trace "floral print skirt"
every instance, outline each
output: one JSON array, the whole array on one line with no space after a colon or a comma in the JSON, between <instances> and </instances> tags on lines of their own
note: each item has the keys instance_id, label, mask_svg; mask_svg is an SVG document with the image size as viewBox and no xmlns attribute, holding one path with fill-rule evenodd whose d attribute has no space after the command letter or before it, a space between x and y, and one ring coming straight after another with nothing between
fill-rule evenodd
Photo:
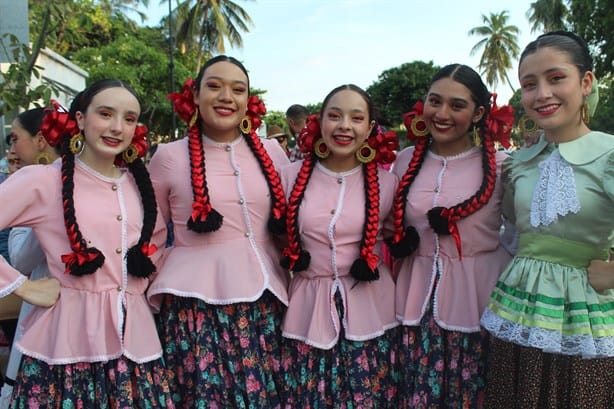
<instances>
[{"instance_id":1,"label":"floral print skirt","mask_svg":"<svg viewBox=\"0 0 614 409\"><path fill-rule=\"evenodd\" d=\"M461 409L470 408L483 408L486 368L489 346L489 334L485 331L467 333L445 330L436 323L431 299L419 326L402 326L402 338L399 353L400 373L399 396L399 408L418 408L422 409L455 408Z\"/></svg>"},{"instance_id":2,"label":"floral print skirt","mask_svg":"<svg viewBox=\"0 0 614 409\"><path fill-rule=\"evenodd\" d=\"M82 409L97 408L101 409L164 408L174 408L169 391L165 370L161 359L141 364L134 363L124 356L107 362L64 364L66 365L50 365L24 354L13 391L11 409Z\"/></svg>"},{"instance_id":3,"label":"floral print skirt","mask_svg":"<svg viewBox=\"0 0 614 409\"><path fill-rule=\"evenodd\" d=\"M221 409L242 408L268 409L281 407L281 393L283 378L280 372L281 350L281 319L286 307L271 293L267 291L256 301L219 305L208 304L198 299L166 295L158 319L160 335L169 376L169 382L174 401L179 408L217 408Z\"/></svg>"},{"instance_id":4,"label":"floral print skirt","mask_svg":"<svg viewBox=\"0 0 614 409\"><path fill-rule=\"evenodd\" d=\"M285 408L316 409L368 409L373 408L384 409L397 407L396 400L398 376L396 369L396 346L398 342L398 327L386 331L385 335L365 341L351 341L346 339L342 328L337 344L329 350L319 349L297 340L284 338L283 367L286 376L284 400ZM341 317L343 309L340 294L336 293L335 298L337 310Z\"/></svg>"}]
</instances>

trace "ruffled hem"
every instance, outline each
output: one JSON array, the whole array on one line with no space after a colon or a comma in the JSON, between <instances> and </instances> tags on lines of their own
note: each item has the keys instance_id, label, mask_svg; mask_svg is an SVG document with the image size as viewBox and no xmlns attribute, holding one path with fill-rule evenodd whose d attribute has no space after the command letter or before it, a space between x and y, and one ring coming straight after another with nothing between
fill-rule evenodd
<instances>
[{"instance_id":1,"label":"ruffled hem","mask_svg":"<svg viewBox=\"0 0 614 409\"><path fill-rule=\"evenodd\" d=\"M559 331L527 326L505 319L489 308L487 308L481 320L482 326L495 337L503 340L527 347L531 347L540 349L547 353L553 353L567 355L581 356L586 359L609 357L614 357L614 337L611 336L596 338L589 334L564 335Z\"/></svg>"}]
</instances>

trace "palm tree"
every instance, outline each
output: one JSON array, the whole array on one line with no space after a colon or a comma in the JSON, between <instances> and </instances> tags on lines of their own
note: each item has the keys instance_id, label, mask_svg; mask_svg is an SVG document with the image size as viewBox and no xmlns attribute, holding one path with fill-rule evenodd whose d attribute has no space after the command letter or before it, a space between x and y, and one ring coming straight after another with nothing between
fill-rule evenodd
<instances>
[{"instance_id":1,"label":"palm tree","mask_svg":"<svg viewBox=\"0 0 614 409\"><path fill-rule=\"evenodd\" d=\"M531 25L531 33L542 30L544 32L563 30L565 27L565 21L569 15L569 11L563 0L537 0L531 3L529 10L525 13Z\"/></svg>"},{"instance_id":2,"label":"palm tree","mask_svg":"<svg viewBox=\"0 0 614 409\"><path fill-rule=\"evenodd\" d=\"M468 33L470 35L478 35L483 37L479 42L475 44L470 53L472 56L481 49L483 49L478 67L482 74L486 76L486 82L493 88L500 81L506 81L514 93L515 91L507 74L507 70L512 68L512 61L518 57L520 50L516 40L519 33L518 27L514 25L508 25L508 11L503 11L497 14L491 12L489 16L482 15L482 20L485 25L472 28Z\"/></svg>"},{"instance_id":3,"label":"palm tree","mask_svg":"<svg viewBox=\"0 0 614 409\"><path fill-rule=\"evenodd\" d=\"M176 32L176 43L183 52L195 52L197 56L197 68L198 70L204 57L210 57L214 52L225 52L226 40L230 46L239 48L243 46L243 40L240 32L249 32L249 28L253 25L253 21L244 9L236 3L230 0L190 0L179 2L173 13L172 17L175 22Z\"/></svg>"}]
</instances>

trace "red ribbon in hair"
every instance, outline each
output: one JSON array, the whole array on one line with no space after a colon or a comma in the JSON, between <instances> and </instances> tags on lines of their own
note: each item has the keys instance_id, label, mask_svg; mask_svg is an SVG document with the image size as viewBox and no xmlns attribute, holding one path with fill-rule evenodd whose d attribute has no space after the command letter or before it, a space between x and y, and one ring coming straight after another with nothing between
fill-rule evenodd
<instances>
[{"instance_id":1,"label":"red ribbon in hair","mask_svg":"<svg viewBox=\"0 0 614 409\"><path fill-rule=\"evenodd\" d=\"M54 147L60 144L63 138L67 136L70 137L78 133L79 129L76 120L72 118L70 114L55 100L51 100L52 108L48 108L42 122L40 130L50 146Z\"/></svg>"},{"instance_id":2,"label":"red ribbon in hair","mask_svg":"<svg viewBox=\"0 0 614 409\"><path fill-rule=\"evenodd\" d=\"M156 253L158 249L156 245L154 244L150 244L149 242L145 242L141 247L141 251L145 256L149 257Z\"/></svg>"},{"instance_id":3,"label":"red ribbon in hair","mask_svg":"<svg viewBox=\"0 0 614 409\"><path fill-rule=\"evenodd\" d=\"M455 242L456 247L459 255L459 259L462 259L461 243L461 239L459 230L456 223L456 220L451 220L449 216L449 209L445 208L441 211L441 217L447 218L448 222L448 230Z\"/></svg>"},{"instance_id":4,"label":"red ribbon in hair","mask_svg":"<svg viewBox=\"0 0 614 409\"><path fill-rule=\"evenodd\" d=\"M194 221L199 220L204 221L212 209L211 205L203 201L193 201L192 206L193 211L191 216Z\"/></svg>"},{"instance_id":5,"label":"red ribbon in hair","mask_svg":"<svg viewBox=\"0 0 614 409\"><path fill-rule=\"evenodd\" d=\"M317 115L313 114L308 116L306 120L306 125L301 131L298 138L297 143L302 153L308 154L314 152L314 146L316 141L321 138L321 133L319 121Z\"/></svg>"},{"instance_id":6,"label":"red ribbon in hair","mask_svg":"<svg viewBox=\"0 0 614 409\"><path fill-rule=\"evenodd\" d=\"M172 101L174 110L177 114L184 122L189 123L197 109L197 108L194 102L194 79L189 78L184 83L182 92L169 94L166 96Z\"/></svg>"},{"instance_id":7,"label":"red ribbon in hair","mask_svg":"<svg viewBox=\"0 0 614 409\"><path fill-rule=\"evenodd\" d=\"M395 131L389 131L383 132L378 126L379 131L376 135L368 139L368 144L376 151L376 155L375 159L376 163L388 164L394 162L396 156L396 152L399 148L399 143Z\"/></svg>"},{"instance_id":8,"label":"red ribbon in hair","mask_svg":"<svg viewBox=\"0 0 614 409\"><path fill-rule=\"evenodd\" d=\"M258 129L262 123L261 117L266 114L266 107L263 101L256 95L253 95L248 98L247 109L246 115L251 119L252 125L252 133L257 133Z\"/></svg>"},{"instance_id":9,"label":"red ribbon in hair","mask_svg":"<svg viewBox=\"0 0 614 409\"><path fill-rule=\"evenodd\" d=\"M376 269L380 258L377 254L371 252L363 257L369 268L373 271Z\"/></svg>"},{"instance_id":10,"label":"red ribbon in hair","mask_svg":"<svg viewBox=\"0 0 614 409\"><path fill-rule=\"evenodd\" d=\"M70 265L76 264L79 266L81 266L96 259L97 254L93 252L87 253L89 252L72 252L72 253L61 255L61 260L66 264L65 274L70 274Z\"/></svg>"},{"instance_id":11,"label":"red ribbon in hair","mask_svg":"<svg viewBox=\"0 0 614 409\"><path fill-rule=\"evenodd\" d=\"M289 261L289 268L291 271L299 257L299 254L294 254L289 248L285 248L282 252L282 256L287 257Z\"/></svg>"},{"instance_id":12,"label":"red ribbon in hair","mask_svg":"<svg viewBox=\"0 0 614 409\"><path fill-rule=\"evenodd\" d=\"M498 141L503 146L507 149L510 147L510 139L514 118L514 111L512 107L508 105L498 107L496 103L497 93L491 94L492 100L490 112L486 120L486 136L490 138L494 141Z\"/></svg>"}]
</instances>

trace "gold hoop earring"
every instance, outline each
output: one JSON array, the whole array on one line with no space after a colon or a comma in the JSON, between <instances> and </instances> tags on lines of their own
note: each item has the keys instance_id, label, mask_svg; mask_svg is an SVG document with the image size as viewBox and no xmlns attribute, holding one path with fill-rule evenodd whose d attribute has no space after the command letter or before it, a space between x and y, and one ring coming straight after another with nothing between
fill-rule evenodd
<instances>
[{"instance_id":1,"label":"gold hoop earring","mask_svg":"<svg viewBox=\"0 0 614 409\"><path fill-rule=\"evenodd\" d=\"M316 156L322 159L323 159L327 158L330 154L330 150L329 150L327 145L325 144L323 139L320 139L315 143L314 148L314 152Z\"/></svg>"},{"instance_id":2,"label":"gold hoop earring","mask_svg":"<svg viewBox=\"0 0 614 409\"><path fill-rule=\"evenodd\" d=\"M79 154L83 150L84 142L84 137L81 131L78 132L78 133L71 137L69 144L69 148L72 154L75 155Z\"/></svg>"},{"instance_id":3,"label":"gold hoop earring","mask_svg":"<svg viewBox=\"0 0 614 409\"><path fill-rule=\"evenodd\" d=\"M474 124L472 132L472 135L474 146L478 146L477 147L481 146L481 140L477 126Z\"/></svg>"},{"instance_id":4,"label":"gold hoop earring","mask_svg":"<svg viewBox=\"0 0 614 409\"><path fill-rule=\"evenodd\" d=\"M367 143L369 142L364 142L356 152L355 155L358 161L362 163L368 163L370 162L375 158L376 154L376 150Z\"/></svg>"},{"instance_id":5,"label":"gold hoop earring","mask_svg":"<svg viewBox=\"0 0 614 409\"><path fill-rule=\"evenodd\" d=\"M127 148L127 149L122 152L122 157L124 161L128 164L132 163L133 162L139 157L139 153L138 150L134 144L130 144Z\"/></svg>"},{"instance_id":6,"label":"gold hoop earring","mask_svg":"<svg viewBox=\"0 0 614 409\"><path fill-rule=\"evenodd\" d=\"M245 116L241 121L239 125L241 132L245 134L249 134L251 132L252 128L252 124L251 119L247 116Z\"/></svg>"},{"instance_id":7,"label":"gold hoop earring","mask_svg":"<svg viewBox=\"0 0 614 409\"><path fill-rule=\"evenodd\" d=\"M410 126L412 134L416 137L422 137L426 136L429 132L426 122L422 115L414 117L411 121L411 122Z\"/></svg>"},{"instance_id":8,"label":"gold hoop earring","mask_svg":"<svg viewBox=\"0 0 614 409\"><path fill-rule=\"evenodd\" d=\"M41 152L35 156L35 163L45 165L50 163L51 162L51 158L49 154L45 152Z\"/></svg>"},{"instance_id":9,"label":"gold hoop earring","mask_svg":"<svg viewBox=\"0 0 614 409\"><path fill-rule=\"evenodd\" d=\"M521 118L519 122L519 128L521 133L525 139L533 134L538 128L537 123L533 120L527 115L526 114L521 117Z\"/></svg>"},{"instance_id":10,"label":"gold hoop earring","mask_svg":"<svg viewBox=\"0 0 614 409\"><path fill-rule=\"evenodd\" d=\"M587 125L589 125L590 121L590 116L589 107L587 102L586 99L583 103L581 110L581 118L583 122Z\"/></svg>"},{"instance_id":11,"label":"gold hoop earring","mask_svg":"<svg viewBox=\"0 0 614 409\"><path fill-rule=\"evenodd\" d=\"M189 128L193 127L194 125L197 121L199 117L199 111L200 110L196 109L189 122L188 125Z\"/></svg>"}]
</instances>

